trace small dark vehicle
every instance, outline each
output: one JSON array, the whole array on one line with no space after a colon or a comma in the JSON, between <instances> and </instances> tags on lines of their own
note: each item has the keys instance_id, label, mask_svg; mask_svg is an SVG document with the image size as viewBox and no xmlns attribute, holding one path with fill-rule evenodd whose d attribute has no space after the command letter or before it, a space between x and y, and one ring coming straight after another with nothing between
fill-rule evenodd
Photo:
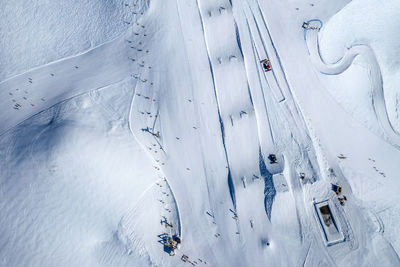
<instances>
[{"instance_id":1,"label":"small dark vehicle","mask_svg":"<svg viewBox=\"0 0 400 267\"><path fill-rule=\"evenodd\" d=\"M277 163L277 159L275 154L269 154L268 159L269 159L271 164Z\"/></svg>"},{"instance_id":2,"label":"small dark vehicle","mask_svg":"<svg viewBox=\"0 0 400 267\"><path fill-rule=\"evenodd\" d=\"M271 64L269 59L265 59L261 61L260 62L265 72L267 72L271 70L272 70Z\"/></svg>"},{"instance_id":3,"label":"small dark vehicle","mask_svg":"<svg viewBox=\"0 0 400 267\"><path fill-rule=\"evenodd\" d=\"M340 195L342 192L342 187L338 185L334 184L331 184L331 188L333 192L334 191L337 195Z\"/></svg>"}]
</instances>

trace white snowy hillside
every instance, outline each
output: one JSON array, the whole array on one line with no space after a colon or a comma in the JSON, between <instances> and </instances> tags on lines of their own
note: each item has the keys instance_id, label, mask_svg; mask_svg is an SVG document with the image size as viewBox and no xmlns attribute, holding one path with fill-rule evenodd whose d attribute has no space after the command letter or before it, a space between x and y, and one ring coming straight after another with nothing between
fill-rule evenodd
<instances>
[{"instance_id":1,"label":"white snowy hillside","mask_svg":"<svg viewBox=\"0 0 400 267\"><path fill-rule=\"evenodd\" d=\"M74 1L0 0L0 266L116 266L202 266L231 267L286 266L290 267L351 266L400 266L400 179L400 59L400 2L396 0L378 1L360 0L88 0Z\"/></svg>"}]
</instances>

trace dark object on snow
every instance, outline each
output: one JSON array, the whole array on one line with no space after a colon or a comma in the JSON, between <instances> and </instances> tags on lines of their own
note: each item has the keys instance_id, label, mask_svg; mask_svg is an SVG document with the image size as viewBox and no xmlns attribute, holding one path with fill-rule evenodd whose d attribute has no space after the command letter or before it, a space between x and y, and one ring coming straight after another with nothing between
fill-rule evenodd
<instances>
[{"instance_id":1,"label":"dark object on snow","mask_svg":"<svg viewBox=\"0 0 400 267\"><path fill-rule=\"evenodd\" d=\"M167 237L164 244L164 251L169 252L167 253L171 256L174 256L175 254L175 249L177 248L177 244L175 240L173 238L169 237Z\"/></svg>"},{"instance_id":2,"label":"dark object on snow","mask_svg":"<svg viewBox=\"0 0 400 267\"><path fill-rule=\"evenodd\" d=\"M339 204L340 203L343 207L345 205L345 201L347 201L347 200L346 196L342 196L344 197L338 197Z\"/></svg>"},{"instance_id":3,"label":"dark object on snow","mask_svg":"<svg viewBox=\"0 0 400 267\"><path fill-rule=\"evenodd\" d=\"M263 68L265 72L267 72L271 70L272 70L271 64L269 59L263 59L265 60L261 60L260 63L261 63Z\"/></svg>"},{"instance_id":4,"label":"dark object on snow","mask_svg":"<svg viewBox=\"0 0 400 267\"><path fill-rule=\"evenodd\" d=\"M302 27L303 29L308 30L318 30L321 28L314 26L311 25L307 22L303 22Z\"/></svg>"},{"instance_id":5,"label":"dark object on snow","mask_svg":"<svg viewBox=\"0 0 400 267\"><path fill-rule=\"evenodd\" d=\"M174 236L173 238L174 242L175 240L177 244L180 244L181 242L181 238L178 236Z\"/></svg>"},{"instance_id":6,"label":"dark object on snow","mask_svg":"<svg viewBox=\"0 0 400 267\"><path fill-rule=\"evenodd\" d=\"M269 154L268 159L269 159L271 164L277 163L277 159L275 154Z\"/></svg>"},{"instance_id":7,"label":"dark object on snow","mask_svg":"<svg viewBox=\"0 0 400 267\"><path fill-rule=\"evenodd\" d=\"M307 29L309 29L309 23L305 22L303 22L302 27L302 28Z\"/></svg>"},{"instance_id":8,"label":"dark object on snow","mask_svg":"<svg viewBox=\"0 0 400 267\"><path fill-rule=\"evenodd\" d=\"M331 187L332 191L333 191L338 195L340 195L342 192L342 187L338 185L334 184L332 184Z\"/></svg>"}]
</instances>

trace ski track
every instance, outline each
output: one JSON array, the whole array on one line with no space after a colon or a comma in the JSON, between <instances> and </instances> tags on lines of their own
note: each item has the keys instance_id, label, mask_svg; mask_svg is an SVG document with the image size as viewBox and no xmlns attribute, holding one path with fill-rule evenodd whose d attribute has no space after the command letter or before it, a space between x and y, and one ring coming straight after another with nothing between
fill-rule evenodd
<instances>
[{"instance_id":1,"label":"ski track","mask_svg":"<svg viewBox=\"0 0 400 267\"><path fill-rule=\"evenodd\" d=\"M357 56L361 56L366 59L369 65L369 78L371 79L372 89L372 102L375 114L380 125L390 142L398 148L400 148L400 135L394 128L391 123L388 115L385 100L382 77L379 65L373 50L368 44L354 44L348 47L343 57L334 63L328 63L323 60L320 52L318 34L324 24L318 19L308 20L308 22L311 28L305 30L304 36L310 57L314 65L322 74L329 75L338 75L344 72L352 65L354 60Z\"/></svg>"},{"instance_id":2,"label":"ski track","mask_svg":"<svg viewBox=\"0 0 400 267\"><path fill-rule=\"evenodd\" d=\"M136 3L140 10L140 15L133 16L132 25L120 36L80 54L64 58L41 66L9 78L0 82L0 104L3 106L9 106L8 112L1 112L0 117L2 123L0 127L0 135L29 118L39 113L44 110L64 101L81 95L93 90L106 87L119 82L129 76L130 65L133 64L126 60L127 54L125 39L130 38L134 29L138 27L137 23L146 10L149 8L149 1L141 0ZM21 107L17 110L13 108L16 103L21 104ZM93 70L93 66L96 66L96 71Z\"/></svg>"}]
</instances>

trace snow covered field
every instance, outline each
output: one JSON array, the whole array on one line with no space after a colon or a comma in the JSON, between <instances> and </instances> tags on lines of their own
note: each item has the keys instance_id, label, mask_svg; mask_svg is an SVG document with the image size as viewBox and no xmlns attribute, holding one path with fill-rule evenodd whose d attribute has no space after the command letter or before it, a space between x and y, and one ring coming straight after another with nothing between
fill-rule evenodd
<instances>
[{"instance_id":1,"label":"snow covered field","mask_svg":"<svg viewBox=\"0 0 400 267\"><path fill-rule=\"evenodd\" d=\"M372 266L400 266L400 232L397 226L400 220L399 180L400 140L399 99L397 61L400 5L394 0L378 3L368 0L269 1L259 0L152 0L56 1L0 1L0 246L0 266ZM269 58L273 70L265 71L259 62ZM173 239L181 241L179 245L167 243Z\"/></svg>"},{"instance_id":2,"label":"snow covered field","mask_svg":"<svg viewBox=\"0 0 400 267\"><path fill-rule=\"evenodd\" d=\"M132 20L136 15L132 13L133 7L127 8L123 0L107 0L103 1L87 0L59 1L17 0L10 1L1 0L0 5L0 23L2 27L0 33L0 58L0 80L25 72L34 67L38 67L44 64L86 51L116 37L125 31L129 26L128 22Z\"/></svg>"}]
</instances>

